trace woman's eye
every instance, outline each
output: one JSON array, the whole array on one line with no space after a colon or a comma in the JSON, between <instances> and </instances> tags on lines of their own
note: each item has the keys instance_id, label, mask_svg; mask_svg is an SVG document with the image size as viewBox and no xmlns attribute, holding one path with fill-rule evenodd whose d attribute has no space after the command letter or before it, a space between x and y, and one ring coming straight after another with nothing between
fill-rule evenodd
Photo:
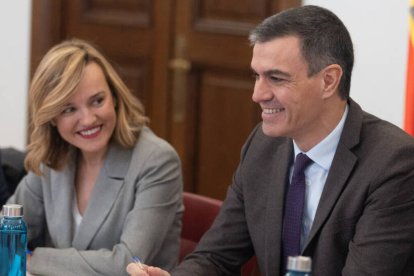
<instances>
[{"instance_id":1,"label":"woman's eye","mask_svg":"<svg viewBox=\"0 0 414 276\"><path fill-rule=\"evenodd\" d=\"M72 112L76 109L72 107L68 107L66 108L62 111L62 114L67 114Z\"/></svg>"},{"instance_id":2,"label":"woman's eye","mask_svg":"<svg viewBox=\"0 0 414 276\"><path fill-rule=\"evenodd\" d=\"M92 103L94 105L100 105L104 100L104 98L102 97L98 97L100 98L96 98Z\"/></svg>"}]
</instances>

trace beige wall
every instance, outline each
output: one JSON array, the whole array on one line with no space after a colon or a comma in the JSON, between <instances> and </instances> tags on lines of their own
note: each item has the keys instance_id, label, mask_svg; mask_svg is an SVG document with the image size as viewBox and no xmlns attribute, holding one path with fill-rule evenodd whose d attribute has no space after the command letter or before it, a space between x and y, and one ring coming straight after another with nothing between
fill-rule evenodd
<instances>
[{"instance_id":1,"label":"beige wall","mask_svg":"<svg viewBox=\"0 0 414 276\"><path fill-rule=\"evenodd\" d=\"M30 24L31 0L0 0L0 35L1 39L0 48L0 147L12 146L20 149L24 149L27 139L26 135L27 101L26 102L29 73L29 62Z\"/></svg>"},{"instance_id":2,"label":"beige wall","mask_svg":"<svg viewBox=\"0 0 414 276\"><path fill-rule=\"evenodd\" d=\"M315 4L331 9L342 19L349 30L354 43L356 59L351 87L351 96L360 103L365 110L391 122L401 127L403 123L406 70L406 64L408 41L408 28L409 0L304 0L304 4Z\"/></svg>"}]
</instances>

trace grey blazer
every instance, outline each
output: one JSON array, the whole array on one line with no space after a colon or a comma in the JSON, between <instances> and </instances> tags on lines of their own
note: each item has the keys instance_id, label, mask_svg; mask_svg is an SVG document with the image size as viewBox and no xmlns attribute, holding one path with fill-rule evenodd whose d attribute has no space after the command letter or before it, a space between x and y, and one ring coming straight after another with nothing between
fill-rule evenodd
<instances>
[{"instance_id":1,"label":"grey blazer","mask_svg":"<svg viewBox=\"0 0 414 276\"><path fill-rule=\"evenodd\" d=\"M144 128L135 147L131 150L125 149L115 144L111 144L106 158L77 234L73 234L72 205L74 194L75 159L61 171L56 171L45 167L43 178L30 173L22 180L10 202L20 203L24 205L24 215L29 231L29 245L35 248L28 269L32 274L47 275L126 275L125 267L132 261L132 256L138 256L143 262L169 269L176 265L178 258L182 211L182 179L179 159L173 148L163 140L155 136L148 128Z\"/></svg>"},{"instance_id":2,"label":"grey blazer","mask_svg":"<svg viewBox=\"0 0 414 276\"><path fill-rule=\"evenodd\" d=\"M380 276L414 275L414 139L400 129L365 112L355 102L349 100L349 112L317 210L308 241L301 254L313 257L313 276L328 276L345 275L349 276L370 275ZM172 275L238 275L240 266L255 253L262 276L275 276L280 275L282 216L289 169L293 158L293 148L291 138L274 138L263 135L260 124L251 134L242 151L241 160L221 210L211 229L206 233L193 254L174 270Z\"/></svg>"}]
</instances>

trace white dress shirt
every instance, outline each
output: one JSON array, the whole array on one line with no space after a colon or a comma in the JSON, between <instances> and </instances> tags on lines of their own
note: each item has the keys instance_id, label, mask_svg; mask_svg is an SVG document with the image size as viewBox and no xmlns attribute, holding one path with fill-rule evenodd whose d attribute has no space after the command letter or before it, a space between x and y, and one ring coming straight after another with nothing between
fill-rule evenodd
<instances>
[{"instance_id":1,"label":"white dress shirt","mask_svg":"<svg viewBox=\"0 0 414 276\"><path fill-rule=\"evenodd\" d=\"M314 162L305 169L306 189L301 235L301 249L302 251L306 242L312 226L323 189L336 151L344 125L348 112L348 107L347 105L340 121L333 131L320 142L307 152L303 152L314 161ZM293 140L294 148L294 156L302 152L295 142ZM293 163L290 172L290 182L293 174Z\"/></svg>"}]
</instances>

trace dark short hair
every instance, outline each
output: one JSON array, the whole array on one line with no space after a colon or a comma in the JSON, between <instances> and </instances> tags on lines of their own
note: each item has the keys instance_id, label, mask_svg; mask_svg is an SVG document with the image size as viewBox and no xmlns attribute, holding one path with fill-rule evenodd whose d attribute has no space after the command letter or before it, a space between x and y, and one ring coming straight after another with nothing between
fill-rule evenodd
<instances>
[{"instance_id":1,"label":"dark short hair","mask_svg":"<svg viewBox=\"0 0 414 276\"><path fill-rule=\"evenodd\" d=\"M339 86L339 94L342 99L348 99L350 88L352 70L354 61L353 44L349 32L341 20L332 12L327 9L321 7L310 5L289 9L269 17L251 31L249 38L251 44L261 43L270 41L276 38L293 35L298 37L301 42L301 53L308 65L308 75L312 76L330 64L337 64L341 66L343 73Z\"/></svg>"}]
</instances>

